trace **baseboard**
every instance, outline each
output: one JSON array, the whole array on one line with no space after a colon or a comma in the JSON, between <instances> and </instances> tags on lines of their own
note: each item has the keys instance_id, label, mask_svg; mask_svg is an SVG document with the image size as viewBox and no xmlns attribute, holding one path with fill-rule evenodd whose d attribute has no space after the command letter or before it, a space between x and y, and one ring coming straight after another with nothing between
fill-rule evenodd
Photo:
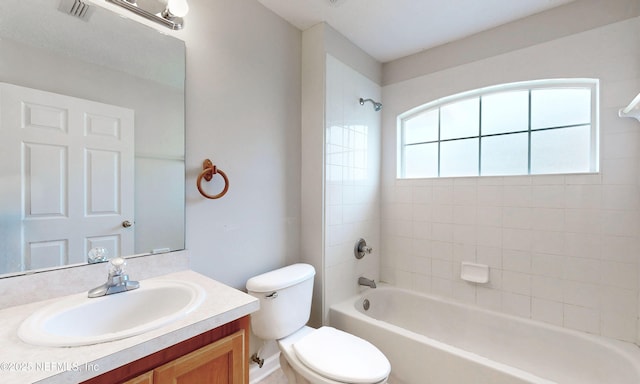
<instances>
[{"instance_id":1,"label":"baseboard","mask_svg":"<svg viewBox=\"0 0 640 384\"><path fill-rule=\"evenodd\" d=\"M275 371L280 368L279 360L280 352L278 352L268 357L264 358L264 363L261 369L257 363L251 363L249 373L249 384L255 384L259 382Z\"/></svg>"}]
</instances>

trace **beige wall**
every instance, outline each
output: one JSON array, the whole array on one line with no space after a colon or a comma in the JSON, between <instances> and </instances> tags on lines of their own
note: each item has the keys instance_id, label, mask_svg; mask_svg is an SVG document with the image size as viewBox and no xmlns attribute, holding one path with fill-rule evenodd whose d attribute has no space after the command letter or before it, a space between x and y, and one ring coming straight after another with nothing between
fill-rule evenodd
<instances>
[{"instance_id":1,"label":"beige wall","mask_svg":"<svg viewBox=\"0 0 640 384\"><path fill-rule=\"evenodd\" d=\"M187 54L186 107L186 246L193 270L242 290L250 277L300 260L300 200L301 154L300 150L301 82L301 32L253 0L189 0L190 11L186 18L185 29L174 35L185 40ZM227 174L230 181L229 193L217 200L204 199L198 192L195 185L202 161L207 157ZM262 358L270 356L278 349L269 343L261 353ZM262 348L262 341L252 336L251 354ZM222 188L218 177L209 191L216 192Z\"/></svg>"},{"instance_id":2,"label":"beige wall","mask_svg":"<svg viewBox=\"0 0 640 384\"><path fill-rule=\"evenodd\" d=\"M249 277L299 260L300 194L300 82L301 32L253 0L216 1L192 0L184 31L175 34L185 40L187 53L186 108L186 244L194 270L242 290ZM228 175L230 182L229 192L219 200L204 199L196 189L195 182L204 158L209 158ZM210 191L215 192L221 188L217 177Z\"/></svg>"}]
</instances>

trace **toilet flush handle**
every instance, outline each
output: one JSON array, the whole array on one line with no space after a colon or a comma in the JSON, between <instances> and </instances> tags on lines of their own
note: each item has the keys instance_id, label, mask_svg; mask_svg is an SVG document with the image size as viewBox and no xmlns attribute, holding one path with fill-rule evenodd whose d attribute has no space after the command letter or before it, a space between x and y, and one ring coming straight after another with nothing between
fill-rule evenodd
<instances>
[{"instance_id":1,"label":"toilet flush handle","mask_svg":"<svg viewBox=\"0 0 640 384\"><path fill-rule=\"evenodd\" d=\"M275 291L265 296L266 298L270 299L274 299L278 297L278 295L277 291Z\"/></svg>"}]
</instances>

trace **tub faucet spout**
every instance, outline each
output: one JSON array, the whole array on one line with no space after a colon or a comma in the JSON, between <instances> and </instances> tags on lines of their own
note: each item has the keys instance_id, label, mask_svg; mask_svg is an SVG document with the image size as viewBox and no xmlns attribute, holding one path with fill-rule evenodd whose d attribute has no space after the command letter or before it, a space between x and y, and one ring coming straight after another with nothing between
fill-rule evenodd
<instances>
[{"instance_id":1,"label":"tub faucet spout","mask_svg":"<svg viewBox=\"0 0 640 384\"><path fill-rule=\"evenodd\" d=\"M375 281L364 277L359 277L358 282L358 284L363 286L367 286L371 288L376 288L376 286Z\"/></svg>"}]
</instances>

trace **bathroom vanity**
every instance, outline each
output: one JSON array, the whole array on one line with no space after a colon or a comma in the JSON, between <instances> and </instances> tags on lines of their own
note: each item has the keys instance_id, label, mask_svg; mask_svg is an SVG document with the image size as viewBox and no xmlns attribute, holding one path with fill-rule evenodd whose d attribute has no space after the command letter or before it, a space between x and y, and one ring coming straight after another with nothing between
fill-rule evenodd
<instances>
[{"instance_id":1,"label":"bathroom vanity","mask_svg":"<svg viewBox=\"0 0 640 384\"><path fill-rule=\"evenodd\" d=\"M234 383L248 383L249 317L245 316L241 318L143 358L86 381L82 384L111 384L115 383L142 384L178 383L180 382L221 384Z\"/></svg>"},{"instance_id":2,"label":"bathroom vanity","mask_svg":"<svg viewBox=\"0 0 640 384\"><path fill-rule=\"evenodd\" d=\"M248 383L249 314L259 309L258 300L244 293L189 270L184 270L140 281L142 290L146 282L185 281L200 286L206 293L202 302L189 313L167 324L134 336L96 344L69 347L41 346L23 342L17 334L21 324L34 313L49 305L54 305L67 297L51 299L7 308L0 310L3 326L0 330L0 368L3 382L18 383L153 383L181 382L234 383ZM125 292L114 295L126 295L131 292ZM70 326L81 327L81 323ZM77 294L87 296L86 292Z\"/></svg>"}]
</instances>

